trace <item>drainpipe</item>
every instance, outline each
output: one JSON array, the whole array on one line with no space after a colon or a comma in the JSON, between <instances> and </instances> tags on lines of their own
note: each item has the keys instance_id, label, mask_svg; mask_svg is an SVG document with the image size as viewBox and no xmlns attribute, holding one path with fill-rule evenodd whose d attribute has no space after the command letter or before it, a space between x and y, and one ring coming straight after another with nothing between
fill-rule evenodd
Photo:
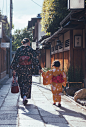
<instances>
[{"instance_id":1,"label":"drainpipe","mask_svg":"<svg viewBox=\"0 0 86 127\"><path fill-rule=\"evenodd\" d=\"M46 47L45 49L45 68L46 66Z\"/></svg>"},{"instance_id":2,"label":"drainpipe","mask_svg":"<svg viewBox=\"0 0 86 127\"><path fill-rule=\"evenodd\" d=\"M1 12L0 10L0 23L2 18ZM1 44L2 35L2 31L1 33L0 37L1 35L0 42L0 46ZM0 54L2 54L1 51L1 45L0 47ZM2 73L2 62L1 64L1 71ZM1 78L1 74L0 75L0 80ZM0 56L1 58L3 57L1 56ZM1 63L2 61L3 60L0 61ZM2 27L1 28L2 30Z\"/></svg>"},{"instance_id":3,"label":"drainpipe","mask_svg":"<svg viewBox=\"0 0 86 127\"><path fill-rule=\"evenodd\" d=\"M0 58L1 56L1 46L0 48ZM0 39L0 46L1 44L1 37ZM1 78L1 71L0 73L0 80ZM1 61L0 60L0 62L1 62Z\"/></svg>"},{"instance_id":4,"label":"drainpipe","mask_svg":"<svg viewBox=\"0 0 86 127\"><path fill-rule=\"evenodd\" d=\"M63 35L63 71L64 69L64 33Z\"/></svg>"},{"instance_id":5,"label":"drainpipe","mask_svg":"<svg viewBox=\"0 0 86 127\"><path fill-rule=\"evenodd\" d=\"M51 43L50 45L50 69L51 67Z\"/></svg>"}]
</instances>

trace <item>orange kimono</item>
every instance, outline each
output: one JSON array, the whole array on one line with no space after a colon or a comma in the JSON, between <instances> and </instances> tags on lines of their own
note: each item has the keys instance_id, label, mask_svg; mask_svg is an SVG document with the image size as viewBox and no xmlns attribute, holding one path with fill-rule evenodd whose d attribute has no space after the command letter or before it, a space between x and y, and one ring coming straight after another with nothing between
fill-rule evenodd
<instances>
[{"instance_id":1,"label":"orange kimono","mask_svg":"<svg viewBox=\"0 0 86 127\"><path fill-rule=\"evenodd\" d=\"M56 67L55 68L46 72L44 72L42 73L43 79L43 85L46 85L51 84L51 90L53 95L53 99L54 103L59 102L61 102L61 98L62 88L62 84L65 88L66 84L66 80L67 81L66 75L64 71L59 69L60 68Z\"/></svg>"}]
</instances>

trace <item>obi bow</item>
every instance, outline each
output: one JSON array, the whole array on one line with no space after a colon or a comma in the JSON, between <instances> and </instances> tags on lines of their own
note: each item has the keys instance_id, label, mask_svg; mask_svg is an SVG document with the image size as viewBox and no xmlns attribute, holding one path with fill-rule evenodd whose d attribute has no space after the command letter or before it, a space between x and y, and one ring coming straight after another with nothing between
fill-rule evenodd
<instances>
[{"instance_id":1,"label":"obi bow","mask_svg":"<svg viewBox=\"0 0 86 127\"><path fill-rule=\"evenodd\" d=\"M59 83L63 83L64 82L63 75L61 74L57 76L53 76L52 78L52 82Z\"/></svg>"}]
</instances>

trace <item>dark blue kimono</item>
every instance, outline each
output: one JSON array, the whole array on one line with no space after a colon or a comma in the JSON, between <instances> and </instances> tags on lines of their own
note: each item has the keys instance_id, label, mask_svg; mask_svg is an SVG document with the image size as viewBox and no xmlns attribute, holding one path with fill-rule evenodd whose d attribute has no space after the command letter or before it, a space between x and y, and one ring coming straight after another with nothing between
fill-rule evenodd
<instances>
[{"instance_id":1,"label":"dark blue kimono","mask_svg":"<svg viewBox=\"0 0 86 127\"><path fill-rule=\"evenodd\" d=\"M39 64L39 59L38 61L37 56L34 50L29 46L23 46L23 45L19 48L18 48L14 56L10 67L11 69L16 71L18 75L18 81L20 89L22 99L25 94L27 98L31 98L31 92L32 78L32 74L36 73L33 71L38 68L41 69L40 65Z\"/></svg>"}]
</instances>

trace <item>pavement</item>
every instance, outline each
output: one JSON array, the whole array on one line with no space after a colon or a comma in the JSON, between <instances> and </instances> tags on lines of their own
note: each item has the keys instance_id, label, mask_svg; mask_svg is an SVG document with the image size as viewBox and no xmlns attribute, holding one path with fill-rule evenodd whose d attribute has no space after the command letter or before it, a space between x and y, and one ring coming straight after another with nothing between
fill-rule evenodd
<instances>
[{"instance_id":1,"label":"pavement","mask_svg":"<svg viewBox=\"0 0 86 127\"><path fill-rule=\"evenodd\" d=\"M86 127L86 107L84 106L82 106L69 97L65 95L62 95L62 100L61 105L63 106L59 108L57 105L53 105L52 94L50 89L50 85L44 86L42 82L42 78L41 76L41 80L39 76L33 76L32 81L33 79L32 88L32 92L31 99L28 100L28 103L25 107L22 103L22 100L19 93L17 94L12 94L10 89L12 78L8 78L10 77L8 75L6 78L1 81L0 79L0 83L0 122L0 127Z\"/></svg>"}]
</instances>

